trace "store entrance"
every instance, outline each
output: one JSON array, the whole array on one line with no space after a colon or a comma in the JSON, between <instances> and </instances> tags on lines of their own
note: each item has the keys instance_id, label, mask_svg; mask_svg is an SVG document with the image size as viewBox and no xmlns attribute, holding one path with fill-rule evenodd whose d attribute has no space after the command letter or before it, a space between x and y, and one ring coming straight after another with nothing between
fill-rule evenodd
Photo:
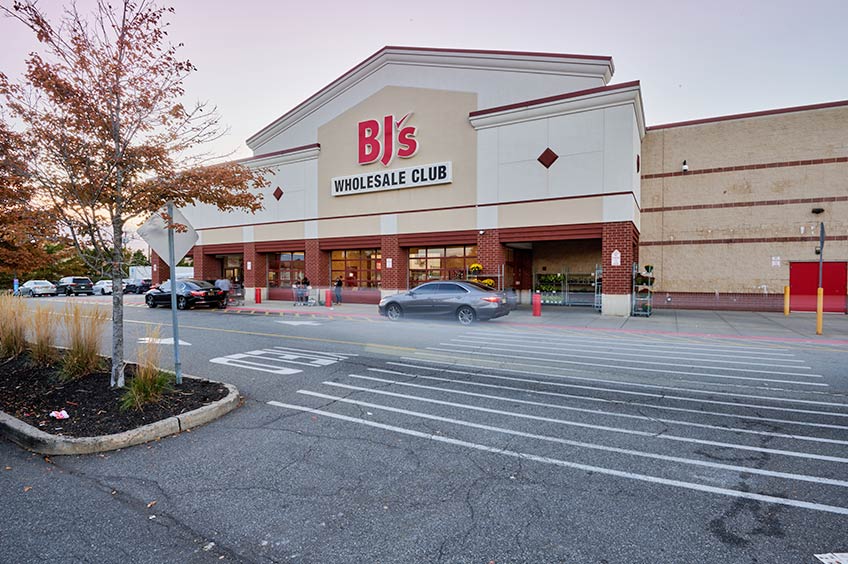
<instances>
[{"instance_id":1,"label":"store entrance","mask_svg":"<svg viewBox=\"0 0 848 564\"><path fill-rule=\"evenodd\" d=\"M237 284L242 284L244 275L243 264L243 255L225 255L221 257L223 272L223 277Z\"/></svg>"}]
</instances>

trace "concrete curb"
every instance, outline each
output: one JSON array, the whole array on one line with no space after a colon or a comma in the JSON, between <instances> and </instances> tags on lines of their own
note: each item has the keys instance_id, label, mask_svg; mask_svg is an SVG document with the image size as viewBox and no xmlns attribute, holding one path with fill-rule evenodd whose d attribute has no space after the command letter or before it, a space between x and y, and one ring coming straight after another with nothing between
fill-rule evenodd
<instances>
[{"instance_id":1,"label":"concrete curb","mask_svg":"<svg viewBox=\"0 0 848 564\"><path fill-rule=\"evenodd\" d=\"M0 411L0 434L27 450L41 454L56 455L75 455L97 453L129 447L179 433L202 425L219 418L238 407L239 403L239 392L234 386L224 383L229 393L222 399L192 411L162 420L131 430L115 434L92 437L67 437L46 433L18 419ZM199 378L188 376L184 378Z\"/></svg>"}]
</instances>

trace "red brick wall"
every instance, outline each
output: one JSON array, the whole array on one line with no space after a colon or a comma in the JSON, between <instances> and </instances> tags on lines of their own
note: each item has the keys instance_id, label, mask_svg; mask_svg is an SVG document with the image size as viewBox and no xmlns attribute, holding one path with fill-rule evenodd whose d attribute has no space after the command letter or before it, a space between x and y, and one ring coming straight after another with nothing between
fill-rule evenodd
<instances>
[{"instance_id":1,"label":"red brick wall","mask_svg":"<svg viewBox=\"0 0 848 564\"><path fill-rule=\"evenodd\" d=\"M499 272L501 267L506 261L506 255L504 246L500 242L497 229L490 229L479 232L477 237L478 257L478 261L483 267L483 274L495 274Z\"/></svg>"},{"instance_id":2,"label":"red brick wall","mask_svg":"<svg viewBox=\"0 0 848 564\"><path fill-rule=\"evenodd\" d=\"M151 280L154 285L162 283L170 278L170 270L168 266L167 261L158 256L154 251L151 251L151 261L152 269Z\"/></svg>"},{"instance_id":3,"label":"red brick wall","mask_svg":"<svg viewBox=\"0 0 848 564\"><path fill-rule=\"evenodd\" d=\"M194 277L203 280L218 280L222 275L222 268L221 261L210 255L203 254L203 246L194 246L193 251Z\"/></svg>"},{"instance_id":4,"label":"red brick wall","mask_svg":"<svg viewBox=\"0 0 848 564\"><path fill-rule=\"evenodd\" d=\"M330 283L329 278L330 256L329 252L320 250L318 239L309 239L305 241L305 268L306 276L309 280L312 286L329 286Z\"/></svg>"},{"instance_id":5,"label":"red brick wall","mask_svg":"<svg viewBox=\"0 0 848 564\"><path fill-rule=\"evenodd\" d=\"M255 243L245 243L243 256L244 264L244 287L261 288L267 286L267 260L265 254L257 252ZM248 262L251 262L251 267L248 271Z\"/></svg>"},{"instance_id":6,"label":"red brick wall","mask_svg":"<svg viewBox=\"0 0 848 564\"><path fill-rule=\"evenodd\" d=\"M638 261L638 233L633 222L610 222L603 225L602 245L603 289L603 294L619 295L630 294L632 290L632 264ZM621 253L621 261L620 266L611 266L611 255L616 249Z\"/></svg>"},{"instance_id":7,"label":"red brick wall","mask_svg":"<svg viewBox=\"0 0 848 564\"><path fill-rule=\"evenodd\" d=\"M406 289L408 284L408 251L400 247L397 235L384 235L381 239L381 255L382 259L381 284L381 288L390 290L401 289ZM387 259L392 259L392 268L386 268Z\"/></svg>"}]
</instances>

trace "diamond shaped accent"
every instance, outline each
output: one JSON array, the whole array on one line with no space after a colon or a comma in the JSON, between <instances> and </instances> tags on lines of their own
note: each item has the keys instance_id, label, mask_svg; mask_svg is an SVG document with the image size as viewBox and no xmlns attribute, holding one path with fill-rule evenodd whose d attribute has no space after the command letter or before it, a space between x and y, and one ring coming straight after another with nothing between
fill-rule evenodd
<instances>
[{"instance_id":1,"label":"diamond shaped accent","mask_svg":"<svg viewBox=\"0 0 848 564\"><path fill-rule=\"evenodd\" d=\"M558 158L558 155L554 151L549 148L545 148L547 149L539 156L537 160L546 168L550 168Z\"/></svg>"},{"instance_id":2,"label":"diamond shaped accent","mask_svg":"<svg viewBox=\"0 0 848 564\"><path fill-rule=\"evenodd\" d=\"M282 189L278 186L273 193L274 198L278 201L280 200L284 193Z\"/></svg>"}]
</instances>

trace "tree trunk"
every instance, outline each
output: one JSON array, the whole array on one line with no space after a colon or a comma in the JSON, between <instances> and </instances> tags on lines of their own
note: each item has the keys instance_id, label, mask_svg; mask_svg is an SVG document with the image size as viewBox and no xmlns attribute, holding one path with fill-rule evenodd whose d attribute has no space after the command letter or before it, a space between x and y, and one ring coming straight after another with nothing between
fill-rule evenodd
<instances>
[{"instance_id":1,"label":"tree trunk","mask_svg":"<svg viewBox=\"0 0 848 564\"><path fill-rule=\"evenodd\" d=\"M122 286L123 272L123 225L115 220L113 224L113 236L114 242L111 273L112 277L112 363L110 386L122 388L125 384L124 371L123 307L123 290Z\"/></svg>"}]
</instances>

